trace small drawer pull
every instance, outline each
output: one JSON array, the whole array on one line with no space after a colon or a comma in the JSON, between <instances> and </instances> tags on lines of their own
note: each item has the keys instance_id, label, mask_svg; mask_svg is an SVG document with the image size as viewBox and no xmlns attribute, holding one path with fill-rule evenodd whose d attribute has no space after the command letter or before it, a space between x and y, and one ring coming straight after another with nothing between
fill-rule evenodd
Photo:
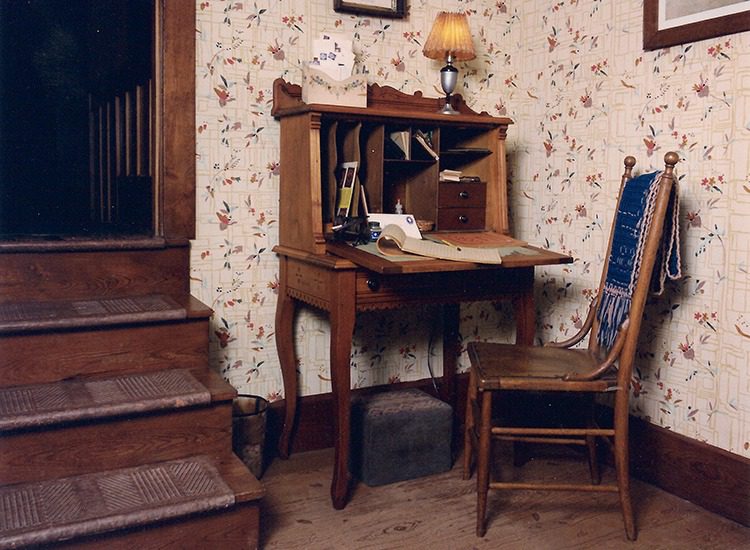
<instances>
[{"instance_id":1,"label":"small drawer pull","mask_svg":"<svg viewBox=\"0 0 750 550\"><path fill-rule=\"evenodd\" d=\"M468 199L469 197L469 193L466 191L462 191L457 195L462 199Z\"/></svg>"},{"instance_id":2,"label":"small drawer pull","mask_svg":"<svg viewBox=\"0 0 750 550\"><path fill-rule=\"evenodd\" d=\"M367 286L371 291L375 292L379 291L381 284L380 286L380 281L378 278L374 278L370 277L372 278L368 278L366 282Z\"/></svg>"},{"instance_id":3,"label":"small drawer pull","mask_svg":"<svg viewBox=\"0 0 750 550\"><path fill-rule=\"evenodd\" d=\"M468 223L469 219L468 217L464 215L460 215L458 218L459 222L463 223L464 224Z\"/></svg>"}]
</instances>

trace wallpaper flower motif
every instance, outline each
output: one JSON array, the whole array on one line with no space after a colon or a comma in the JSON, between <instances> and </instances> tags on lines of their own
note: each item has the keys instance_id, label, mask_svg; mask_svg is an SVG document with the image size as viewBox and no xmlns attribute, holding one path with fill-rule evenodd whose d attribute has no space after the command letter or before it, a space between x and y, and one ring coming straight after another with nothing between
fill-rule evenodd
<instances>
[{"instance_id":1,"label":"wallpaper flower motif","mask_svg":"<svg viewBox=\"0 0 750 550\"><path fill-rule=\"evenodd\" d=\"M460 91L475 110L511 117L508 151L512 228L520 238L575 256L574 264L537 270L538 335L543 341L568 336L579 327L598 283L624 155L635 154L641 172L662 167L664 153L673 149L680 154L684 279L669 286L667 295L648 305L633 384L632 412L658 425L739 454L750 456L750 229L744 221L750 213L750 32L649 52L641 50L642 1L523 0L412 3L406 20L336 15L329 0L239 2L227 0L197 1L198 232L192 255L192 293L215 309L210 351L215 368L242 392L261 394L273 400L284 396L273 334L279 263L271 249L277 241L278 209L279 129L270 112L274 78L301 82L300 65L310 57L311 41L324 31L352 36L359 63L369 68L371 81L439 97L438 64L421 56L422 41L439 9L462 10L469 16L478 58L460 65ZM426 378L431 370L440 375L440 328L423 320L440 317L437 310L363 314L357 321L351 362L353 384L360 386ZM328 392L328 326L324 315L304 309L295 334L302 394ZM461 333L464 344L473 339L509 340L514 332L509 305L473 304L462 306Z\"/></svg>"}]
</instances>

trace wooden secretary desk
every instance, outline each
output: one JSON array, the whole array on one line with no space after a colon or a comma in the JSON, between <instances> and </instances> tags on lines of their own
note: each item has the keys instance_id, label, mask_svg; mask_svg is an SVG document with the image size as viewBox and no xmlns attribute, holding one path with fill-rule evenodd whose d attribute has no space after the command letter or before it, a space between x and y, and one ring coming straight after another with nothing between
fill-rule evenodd
<instances>
[{"instance_id":1,"label":"wooden secretary desk","mask_svg":"<svg viewBox=\"0 0 750 550\"><path fill-rule=\"evenodd\" d=\"M280 211L279 244L273 249L280 257L280 280L275 333L285 392L285 417L279 445L280 456L288 458L298 390L293 332L296 305L299 301L327 312L330 320L330 363L334 407L335 461L331 490L333 506L339 510L346 505L349 486L348 462L350 439L350 353L356 313L422 304L444 304L442 398L455 406L455 371L459 348L458 331L460 302L514 298L518 342L532 343L535 327L533 288L534 266L570 262L570 257L526 245L527 253L504 256L502 265L484 265L427 258L405 262L393 261L332 238L338 170L343 162L358 162L358 178L366 192L370 212L390 213L398 200L414 218L434 221L436 231L477 239L509 234L506 188L505 139L511 120L473 112L455 95L454 105L459 115L438 114L440 100L404 94L390 87L368 86L368 108L302 103L300 87L279 79L275 80L272 115L280 121ZM419 133L429 136L439 159L434 158L414 140L409 158L399 158L387 141L396 132L411 138ZM460 182L439 182L439 172L446 169L459 171L473 178Z\"/></svg>"}]
</instances>

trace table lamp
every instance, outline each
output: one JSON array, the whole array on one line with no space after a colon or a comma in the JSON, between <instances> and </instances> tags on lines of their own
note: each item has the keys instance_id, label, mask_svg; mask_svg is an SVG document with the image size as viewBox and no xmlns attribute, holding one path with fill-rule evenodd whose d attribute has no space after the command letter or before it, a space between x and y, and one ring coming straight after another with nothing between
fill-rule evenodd
<instances>
[{"instance_id":1,"label":"table lamp","mask_svg":"<svg viewBox=\"0 0 750 550\"><path fill-rule=\"evenodd\" d=\"M453 65L453 61L471 60L476 57L466 14L462 13L440 12L437 17L423 49L423 54L427 57L433 59L446 59L446 65L441 69L440 78L442 88L446 95L445 104L438 112L445 114L459 114L450 104L450 97L457 83L458 71Z\"/></svg>"}]
</instances>

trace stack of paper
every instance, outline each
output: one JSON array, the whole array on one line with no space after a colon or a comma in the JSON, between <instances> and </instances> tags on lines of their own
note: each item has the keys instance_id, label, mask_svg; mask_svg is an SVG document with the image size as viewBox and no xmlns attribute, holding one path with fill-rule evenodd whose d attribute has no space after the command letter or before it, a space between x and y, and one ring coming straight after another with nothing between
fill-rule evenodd
<instances>
[{"instance_id":1,"label":"stack of paper","mask_svg":"<svg viewBox=\"0 0 750 550\"><path fill-rule=\"evenodd\" d=\"M438 155L433 148L431 136L417 129L414 133L414 138L429 155L435 160L440 160Z\"/></svg>"},{"instance_id":2,"label":"stack of paper","mask_svg":"<svg viewBox=\"0 0 750 550\"><path fill-rule=\"evenodd\" d=\"M407 160L411 159L411 144L410 135L409 131L396 131L390 133L390 138L399 148L403 153L403 158Z\"/></svg>"},{"instance_id":3,"label":"stack of paper","mask_svg":"<svg viewBox=\"0 0 750 550\"><path fill-rule=\"evenodd\" d=\"M461 179L462 172L457 170L452 170L446 169L439 172L439 182L459 182Z\"/></svg>"}]
</instances>

